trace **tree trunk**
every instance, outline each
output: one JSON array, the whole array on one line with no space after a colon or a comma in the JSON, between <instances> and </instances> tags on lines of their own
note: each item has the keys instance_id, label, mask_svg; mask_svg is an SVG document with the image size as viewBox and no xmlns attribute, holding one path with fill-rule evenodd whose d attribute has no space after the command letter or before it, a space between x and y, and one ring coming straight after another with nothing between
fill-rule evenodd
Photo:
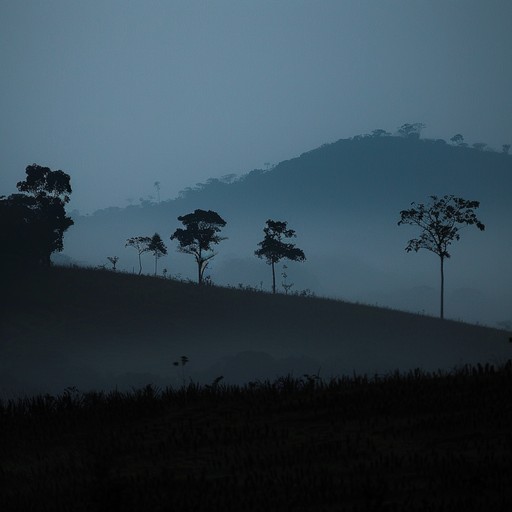
<instances>
[{"instance_id":1,"label":"tree trunk","mask_svg":"<svg viewBox=\"0 0 512 512\"><path fill-rule=\"evenodd\" d=\"M198 284L201 285L202 283L202 266L203 262L200 260L198 260Z\"/></svg>"},{"instance_id":2,"label":"tree trunk","mask_svg":"<svg viewBox=\"0 0 512 512\"><path fill-rule=\"evenodd\" d=\"M275 271L274 262L272 262L272 291L274 295L276 293L275 284Z\"/></svg>"},{"instance_id":3,"label":"tree trunk","mask_svg":"<svg viewBox=\"0 0 512 512\"><path fill-rule=\"evenodd\" d=\"M157 260L158 258L156 254L155 255L155 272L154 274L156 278L157 272Z\"/></svg>"},{"instance_id":4,"label":"tree trunk","mask_svg":"<svg viewBox=\"0 0 512 512\"><path fill-rule=\"evenodd\" d=\"M440 263L441 279L440 301L440 318L444 320L444 257L442 256L440 257L441 261Z\"/></svg>"},{"instance_id":5,"label":"tree trunk","mask_svg":"<svg viewBox=\"0 0 512 512\"><path fill-rule=\"evenodd\" d=\"M138 256L139 260L139 271L138 275L141 275L142 271L141 255L140 251Z\"/></svg>"}]
</instances>

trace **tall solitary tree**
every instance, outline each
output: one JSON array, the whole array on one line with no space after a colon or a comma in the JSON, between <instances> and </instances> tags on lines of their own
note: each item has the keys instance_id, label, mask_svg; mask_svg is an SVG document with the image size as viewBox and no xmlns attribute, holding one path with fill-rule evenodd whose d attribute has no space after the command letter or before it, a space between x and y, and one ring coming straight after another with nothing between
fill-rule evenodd
<instances>
[{"instance_id":1,"label":"tall solitary tree","mask_svg":"<svg viewBox=\"0 0 512 512\"><path fill-rule=\"evenodd\" d=\"M178 241L179 245L178 250L184 253L193 255L196 261L198 268L198 284L202 285L204 273L210 261L217 254L213 251L213 247L226 238L219 235L222 228L226 225L226 221L215 211L197 209L192 213L177 218L184 225L185 229L181 228L177 228L170 238Z\"/></svg>"},{"instance_id":2,"label":"tall solitary tree","mask_svg":"<svg viewBox=\"0 0 512 512\"><path fill-rule=\"evenodd\" d=\"M295 245L284 240L296 237L295 231L287 228L287 221L274 221L270 219L266 221L266 226L263 230L265 235L264 239L258 244L261 247L254 252L257 257L266 259L267 264L271 265L272 271L272 292L276 294L275 275L275 266L280 260L285 259L293 261L303 261L306 259L304 253L301 249L295 247Z\"/></svg>"},{"instance_id":3,"label":"tall solitary tree","mask_svg":"<svg viewBox=\"0 0 512 512\"><path fill-rule=\"evenodd\" d=\"M72 219L66 215L65 206L70 200L69 196L72 191L70 184L70 176L61 170L53 171L49 168L33 164L26 168L26 179L17 183L17 188L21 193L0 198L0 232L2 236L2 247L0 251L0 259L13 264L29 263L50 266L52 253L62 251L63 247L63 237L66 230L74 224Z\"/></svg>"},{"instance_id":4,"label":"tall solitary tree","mask_svg":"<svg viewBox=\"0 0 512 512\"><path fill-rule=\"evenodd\" d=\"M438 255L440 259L441 286L440 295L440 317L444 319L444 262L446 258L451 258L448 249L452 242L460 239L460 226L469 225L474 225L482 232L486 226L476 217L475 210L481 204L477 201L472 201L450 195L446 195L441 198L433 195L428 205L411 203L411 209L401 211L398 225L407 224L416 226L421 229L420 237L409 240L405 250L408 252L426 249Z\"/></svg>"},{"instance_id":5,"label":"tall solitary tree","mask_svg":"<svg viewBox=\"0 0 512 512\"><path fill-rule=\"evenodd\" d=\"M167 254L167 248L164 243L159 234L155 233L152 237L148 245L148 249L153 255L155 259L155 268L154 275L157 276L157 262L159 258Z\"/></svg>"},{"instance_id":6,"label":"tall solitary tree","mask_svg":"<svg viewBox=\"0 0 512 512\"><path fill-rule=\"evenodd\" d=\"M133 247L137 251L138 255L139 267L139 271L138 275L141 275L142 271L142 267L141 256L144 253L149 251L149 245L152 239L150 237L142 236L138 236L127 239L125 247Z\"/></svg>"}]
</instances>

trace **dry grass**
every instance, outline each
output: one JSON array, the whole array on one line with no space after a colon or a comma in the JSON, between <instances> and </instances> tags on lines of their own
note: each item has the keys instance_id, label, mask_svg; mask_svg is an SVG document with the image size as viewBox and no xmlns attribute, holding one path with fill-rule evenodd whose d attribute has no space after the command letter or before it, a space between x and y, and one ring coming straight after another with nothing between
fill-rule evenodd
<instances>
[{"instance_id":1,"label":"dry grass","mask_svg":"<svg viewBox=\"0 0 512 512\"><path fill-rule=\"evenodd\" d=\"M418 371L379 378L357 377L323 381L312 376L300 379L282 378L272 382L254 383L243 386L199 386L194 384L178 389L159 390L150 386L130 393L80 393L72 389L57 397L41 396L0 404L0 480L2 487L0 502L2 511L29 510L47 511L76 510L99 511L178 510L183 511L382 510L386 511L477 510L509 510L512 503L512 490L509 479L512 469L512 366L510 362L501 368L488 367L465 368L450 374L424 374Z\"/></svg>"}]
</instances>

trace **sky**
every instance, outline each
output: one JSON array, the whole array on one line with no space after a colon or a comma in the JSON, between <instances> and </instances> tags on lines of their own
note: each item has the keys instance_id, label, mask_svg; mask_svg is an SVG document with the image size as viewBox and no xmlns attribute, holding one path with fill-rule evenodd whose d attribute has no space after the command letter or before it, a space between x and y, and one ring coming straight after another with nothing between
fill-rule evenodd
<instances>
[{"instance_id":1,"label":"sky","mask_svg":"<svg viewBox=\"0 0 512 512\"><path fill-rule=\"evenodd\" d=\"M14 193L16 183L25 178L25 166L35 163L70 173L74 192L69 208L85 213L110 206L124 206L157 193L154 183L160 182L160 199L174 198L183 188L231 173L240 174L288 159L325 143L382 128L393 132L404 123L425 122L424 137L447 138L461 132L469 143L484 142L496 148L512 141L512 30L512 3L508 0L285 0L147 1L1 0L0 9L0 195Z\"/></svg>"}]
</instances>

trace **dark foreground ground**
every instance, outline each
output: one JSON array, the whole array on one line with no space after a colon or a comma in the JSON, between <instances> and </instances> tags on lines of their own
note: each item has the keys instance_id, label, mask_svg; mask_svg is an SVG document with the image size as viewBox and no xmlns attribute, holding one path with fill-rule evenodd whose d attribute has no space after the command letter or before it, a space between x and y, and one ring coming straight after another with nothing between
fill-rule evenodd
<instances>
[{"instance_id":1,"label":"dark foreground ground","mask_svg":"<svg viewBox=\"0 0 512 512\"><path fill-rule=\"evenodd\" d=\"M179 390L146 388L129 393L84 394L69 388L61 397L42 396L15 402L3 402L0 407L0 511L45 511L259 511L481 511L512 510L512 363L498 369L487 367L468 368L446 375L427 375L417 372L380 378L356 378L322 382L310 375L298 380L284 378L271 383L252 383L244 387L223 387L221 383L202 388L192 384Z\"/></svg>"}]
</instances>

